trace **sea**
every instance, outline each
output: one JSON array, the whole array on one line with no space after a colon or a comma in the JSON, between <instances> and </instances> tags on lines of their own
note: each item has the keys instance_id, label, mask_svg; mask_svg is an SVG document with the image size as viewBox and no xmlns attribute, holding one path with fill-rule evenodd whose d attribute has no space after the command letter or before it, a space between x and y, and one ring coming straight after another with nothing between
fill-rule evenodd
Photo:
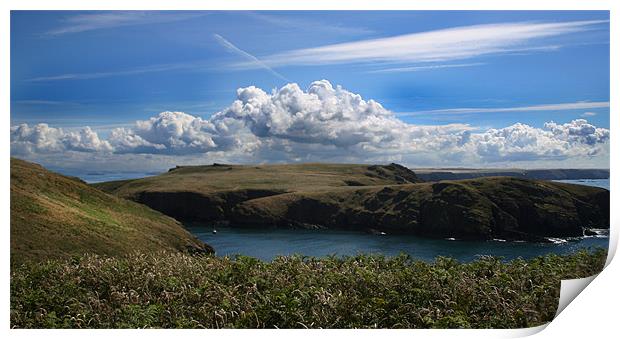
<instances>
[{"instance_id":1,"label":"sea","mask_svg":"<svg viewBox=\"0 0 620 339\"><path fill-rule=\"evenodd\" d=\"M574 184L590 186L598 187L603 188L610 190L610 180L609 178L607 179L586 179L564 180L552 180L554 181Z\"/></svg>"},{"instance_id":2,"label":"sea","mask_svg":"<svg viewBox=\"0 0 620 339\"><path fill-rule=\"evenodd\" d=\"M553 239L553 243L514 242L497 239L486 241L468 241L452 239L432 239L413 236L393 235L376 235L357 232L330 230L251 229L247 228L218 227L213 234L213 226L206 224L185 225L190 232L214 248L217 256L229 256L244 255L270 261L279 256L298 254L296 255L319 257L332 256L348 256L362 254L371 254L392 256L404 253L413 258L430 262L439 256L452 257L464 263L485 256L494 256L509 260L520 258L526 259L552 253L560 255L572 253L581 249L608 248L609 242L609 234L607 230L599 230L597 235L562 239ZM558 181L609 189L609 179L583 179L581 180L558 180Z\"/></svg>"}]
</instances>

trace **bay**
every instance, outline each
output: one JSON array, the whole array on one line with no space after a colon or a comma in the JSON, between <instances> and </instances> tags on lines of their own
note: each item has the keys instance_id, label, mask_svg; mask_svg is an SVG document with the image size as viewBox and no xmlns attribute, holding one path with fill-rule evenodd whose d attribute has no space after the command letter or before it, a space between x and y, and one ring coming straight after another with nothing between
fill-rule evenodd
<instances>
[{"instance_id":1,"label":"bay","mask_svg":"<svg viewBox=\"0 0 620 339\"><path fill-rule=\"evenodd\" d=\"M438 256L451 257L463 262L472 261L482 255L500 256L508 260L520 257L529 258L551 253L560 254L568 254L583 248L597 247L608 248L608 236L597 236L577 238L560 243L543 243L511 242L498 240L488 241L469 241L425 238L413 236L395 235L375 235L358 232L329 230L254 229L229 227L218 228L216 234L212 234L212 228L205 225L192 225L186 227L200 239L213 247L217 256L234 256L239 254L269 261L278 256L298 254L306 256L323 257L331 255L346 256L361 254L380 254L390 256L405 253L416 259L431 261Z\"/></svg>"},{"instance_id":2,"label":"bay","mask_svg":"<svg viewBox=\"0 0 620 339\"><path fill-rule=\"evenodd\" d=\"M471 261L485 255L502 257L506 260L521 258L526 259L552 253L560 255L572 253L579 250L598 247L607 248L609 243L608 233L603 231L601 235L568 239L557 239L556 243L543 243L511 242L500 239L489 241L469 241L446 239L432 239L413 236L397 235L376 235L359 232L332 230L305 230L237 228L233 227L217 228L217 233L213 234L213 228L205 224L185 225L188 230L215 249L218 256L227 256L244 255L270 261L279 256L296 254L305 256L322 257L331 255L346 256L361 254L374 254L392 256L404 253L416 259L432 261L439 256L451 257L463 262ZM580 179L576 180L557 180L557 181L605 188L609 190L609 179Z\"/></svg>"}]
</instances>

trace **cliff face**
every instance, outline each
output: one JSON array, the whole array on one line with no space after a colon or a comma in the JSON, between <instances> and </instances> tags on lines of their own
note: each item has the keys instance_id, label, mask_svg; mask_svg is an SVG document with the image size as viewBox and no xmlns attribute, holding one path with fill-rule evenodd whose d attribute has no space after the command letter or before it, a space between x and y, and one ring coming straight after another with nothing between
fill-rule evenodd
<instances>
[{"instance_id":1,"label":"cliff face","mask_svg":"<svg viewBox=\"0 0 620 339\"><path fill-rule=\"evenodd\" d=\"M234 207L240 203L249 200L276 195L282 193L278 191L260 190L235 190L208 194L204 194L196 192L168 192L146 191L137 193L133 198L136 202L144 204L154 209L179 220L188 221L211 221L228 220L233 217L232 212Z\"/></svg>"},{"instance_id":2,"label":"cliff face","mask_svg":"<svg viewBox=\"0 0 620 339\"><path fill-rule=\"evenodd\" d=\"M602 189L510 178L486 178L472 180L423 184L390 186L376 188L312 194L289 194L247 201L237 206L234 215L233 224L253 226L276 225L283 227L320 227L362 230L372 229L389 233L401 233L435 237L452 237L466 239L487 239L496 238L539 241L544 237L558 237L583 236L583 228L609 228L609 192Z\"/></svg>"},{"instance_id":3,"label":"cliff face","mask_svg":"<svg viewBox=\"0 0 620 339\"><path fill-rule=\"evenodd\" d=\"M178 168L169 173L156 177L119 183L105 183L99 185L181 220L204 221L230 221L230 226L249 227L323 228L333 228L392 233L413 234L432 237L451 237L467 239L487 239L496 238L539 241L546 237L583 236L583 228L609 228L609 190L569 184L504 177L495 177L431 183L420 183L415 174L404 167L394 164L383 166L309 164L260 167L226 165Z\"/></svg>"},{"instance_id":4,"label":"cliff face","mask_svg":"<svg viewBox=\"0 0 620 339\"><path fill-rule=\"evenodd\" d=\"M78 179L64 176L48 171L39 165L16 159L11 159L11 222L10 226L11 242L11 261L17 263L29 260L43 260L87 253L110 255L124 255L138 250L145 251L188 251L213 252L211 248L194 237L177 221L143 205L105 193L90 186Z\"/></svg>"}]
</instances>

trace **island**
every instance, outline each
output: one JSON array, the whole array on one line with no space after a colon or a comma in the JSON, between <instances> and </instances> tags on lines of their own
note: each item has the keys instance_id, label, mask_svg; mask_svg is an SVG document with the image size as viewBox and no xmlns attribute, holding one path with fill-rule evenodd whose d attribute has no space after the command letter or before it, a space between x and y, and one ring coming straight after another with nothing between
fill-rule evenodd
<instances>
[{"instance_id":1,"label":"island","mask_svg":"<svg viewBox=\"0 0 620 339\"><path fill-rule=\"evenodd\" d=\"M207 224L225 224L231 227L337 229L353 230L381 234L407 234L430 237L480 240L499 239L521 241L549 241L549 238L582 236L590 228L609 228L609 191L605 189L571 184L506 176L431 182L423 182L415 172L399 164L371 165L308 163L307 164L239 165L216 164L203 166L178 166L161 175L139 179L99 183L92 186L115 195L141 203L181 221L203 222Z\"/></svg>"}]
</instances>

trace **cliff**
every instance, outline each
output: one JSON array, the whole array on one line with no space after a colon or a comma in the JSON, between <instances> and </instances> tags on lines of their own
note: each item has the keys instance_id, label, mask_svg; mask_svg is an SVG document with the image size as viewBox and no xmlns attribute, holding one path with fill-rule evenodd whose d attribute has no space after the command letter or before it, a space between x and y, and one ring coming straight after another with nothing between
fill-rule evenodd
<instances>
[{"instance_id":1,"label":"cliff","mask_svg":"<svg viewBox=\"0 0 620 339\"><path fill-rule=\"evenodd\" d=\"M409 234L433 237L450 237L466 239L499 239L541 241L546 237L560 237L581 236L584 228L609 228L609 190L584 186L508 177L493 177L431 183L421 183L416 174L404 167L394 164L384 166L316 164L245 166L221 165L180 167L158 176L135 180L95 184L99 188L142 203L180 220L209 222L226 221L233 227L336 228L364 231Z\"/></svg>"},{"instance_id":2,"label":"cliff","mask_svg":"<svg viewBox=\"0 0 620 339\"><path fill-rule=\"evenodd\" d=\"M583 236L583 228L607 228L609 224L609 192L603 189L502 177L469 180L376 187L361 189L342 189L329 192L303 193L293 193L245 201L234 208L232 224L237 225L257 226L276 225L280 227L311 227L344 228L354 230L375 230L379 232L406 234L434 237L451 237L465 239L488 239L499 238L513 240L544 241L544 237L560 237Z\"/></svg>"}]
</instances>

